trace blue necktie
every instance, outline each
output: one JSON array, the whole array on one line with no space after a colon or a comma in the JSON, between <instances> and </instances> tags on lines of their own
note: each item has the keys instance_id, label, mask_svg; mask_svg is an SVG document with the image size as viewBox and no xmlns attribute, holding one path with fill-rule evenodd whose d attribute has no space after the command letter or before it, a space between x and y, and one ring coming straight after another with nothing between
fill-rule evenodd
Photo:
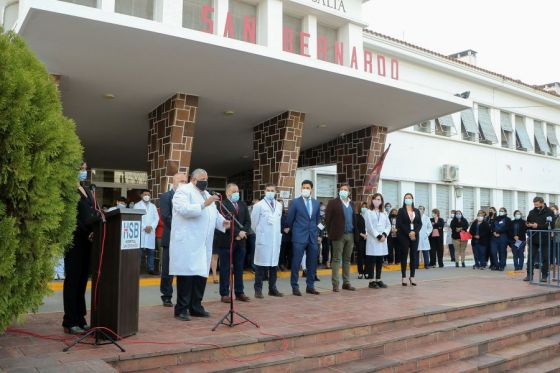
<instances>
[{"instance_id":1,"label":"blue necktie","mask_svg":"<svg viewBox=\"0 0 560 373\"><path fill-rule=\"evenodd\" d=\"M312 215L312 210L310 198L306 200L307 207L309 215L310 219Z\"/></svg>"}]
</instances>

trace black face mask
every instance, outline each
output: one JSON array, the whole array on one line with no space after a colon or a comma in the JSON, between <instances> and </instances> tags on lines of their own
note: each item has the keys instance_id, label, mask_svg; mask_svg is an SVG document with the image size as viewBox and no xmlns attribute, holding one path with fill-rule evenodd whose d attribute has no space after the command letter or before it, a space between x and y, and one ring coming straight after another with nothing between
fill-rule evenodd
<instances>
[{"instance_id":1,"label":"black face mask","mask_svg":"<svg viewBox=\"0 0 560 373\"><path fill-rule=\"evenodd\" d=\"M199 190L204 191L205 191L208 185L208 181L206 180L199 180L196 182L196 186Z\"/></svg>"},{"instance_id":2,"label":"black face mask","mask_svg":"<svg viewBox=\"0 0 560 373\"><path fill-rule=\"evenodd\" d=\"M490 217L493 217L494 215L493 211L492 213L491 211L489 214Z\"/></svg>"}]
</instances>

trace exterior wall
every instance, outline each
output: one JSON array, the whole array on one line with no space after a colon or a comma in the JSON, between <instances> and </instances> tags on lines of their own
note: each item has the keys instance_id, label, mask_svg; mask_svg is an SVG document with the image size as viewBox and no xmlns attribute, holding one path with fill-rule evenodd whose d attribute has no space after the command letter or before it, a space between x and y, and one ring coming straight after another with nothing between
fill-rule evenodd
<instances>
[{"instance_id":1,"label":"exterior wall","mask_svg":"<svg viewBox=\"0 0 560 373\"><path fill-rule=\"evenodd\" d=\"M198 97L179 93L174 95L149 114L148 155L148 189L152 192L152 196L157 199L160 193L166 192L171 184L173 175L180 172L189 174L192 148L194 137L194 129L197 117Z\"/></svg>"}]
</instances>

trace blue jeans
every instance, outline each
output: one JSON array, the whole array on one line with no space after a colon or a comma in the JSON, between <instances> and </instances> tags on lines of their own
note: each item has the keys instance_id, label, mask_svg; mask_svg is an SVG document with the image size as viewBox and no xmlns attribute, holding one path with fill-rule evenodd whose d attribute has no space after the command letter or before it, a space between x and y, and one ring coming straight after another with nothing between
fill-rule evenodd
<instances>
[{"instance_id":1,"label":"blue jeans","mask_svg":"<svg viewBox=\"0 0 560 373\"><path fill-rule=\"evenodd\" d=\"M423 255L424 265L425 268L429 266L430 260L430 251L424 250L420 251L419 251L415 259L416 268L418 269L419 267L420 257L420 253Z\"/></svg>"},{"instance_id":2,"label":"blue jeans","mask_svg":"<svg viewBox=\"0 0 560 373\"><path fill-rule=\"evenodd\" d=\"M473 252L475 259L475 265L479 267L486 267L487 263L487 250L486 246L476 243L473 248Z\"/></svg>"},{"instance_id":3,"label":"blue jeans","mask_svg":"<svg viewBox=\"0 0 560 373\"><path fill-rule=\"evenodd\" d=\"M147 271L149 272L153 272L154 270L155 264L154 266L155 258L155 249L149 249L143 248L142 251L142 258L145 256L143 255L147 256Z\"/></svg>"},{"instance_id":4,"label":"blue jeans","mask_svg":"<svg viewBox=\"0 0 560 373\"><path fill-rule=\"evenodd\" d=\"M245 240L234 240L232 251L232 258L234 281L234 292L236 296L244 293L243 275L245 256ZM230 251L229 247L218 249L219 261L220 283L220 296L229 296L230 278Z\"/></svg>"},{"instance_id":5,"label":"blue jeans","mask_svg":"<svg viewBox=\"0 0 560 373\"><path fill-rule=\"evenodd\" d=\"M317 242L299 243L293 242L293 251L291 271L291 283L292 289L299 289L298 279L299 281L299 270L304 253L306 253L306 283L308 289L314 289L314 281L316 274L318 250Z\"/></svg>"},{"instance_id":6,"label":"blue jeans","mask_svg":"<svg viewBox=\"0 0 560 373\"><path fill-rule=\"evenodd\" d=\"M505 234L502 234L498 237L491 237L491 255L492 261L497 268L506 268L507 252L507 238Z\"/></svg>"},{"instance_id":7,"label":"blue jeans","mask_svg":"<svg viewBox=\"0 0 560 373\"><path fill-rule=\"evenodd\" d=\"M521 270L523 269L524 257L525 245L526 247L526 241L523 241L518 249L515 245L515 241L511 241L510 246L512 251L514 264L514 268L517 270Z\"/></svg>"}]
</instances>

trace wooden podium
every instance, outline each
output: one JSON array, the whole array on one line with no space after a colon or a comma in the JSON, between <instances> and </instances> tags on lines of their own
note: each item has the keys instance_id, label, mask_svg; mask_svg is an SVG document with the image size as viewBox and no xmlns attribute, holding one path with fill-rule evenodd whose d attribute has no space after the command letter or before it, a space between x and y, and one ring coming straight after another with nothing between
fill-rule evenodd
<instances>
[{"instance_id":1,"label":"wooden podium","mask_svg":"<svg viewBox=\"0 0 560 373\"><path fill-rule=\"evenodd\" d=\"M139 308L139 286L142 215L146 214L144 210L124 208L106 213L105 234L105 243L102 256L102 247L104 224L99 221L95 234L95 239L92 246L92 254L91 327L104 327L112 330L120 336L125 337L136 334L138 330ZM98 284L97 281L100 259L103 259ZM97 293L95 289L97 282L97 288Z\"/></svg>"}]
</instances>

